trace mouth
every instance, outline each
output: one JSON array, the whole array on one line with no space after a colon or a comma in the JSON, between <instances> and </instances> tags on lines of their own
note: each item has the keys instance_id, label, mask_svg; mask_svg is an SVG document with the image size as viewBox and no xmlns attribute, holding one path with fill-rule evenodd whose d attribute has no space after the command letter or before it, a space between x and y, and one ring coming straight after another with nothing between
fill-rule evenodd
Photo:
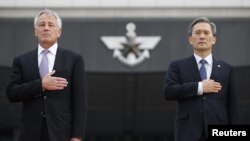
<instances>
[{"instance_id":1,"label":"mouth","mask_svg":"<svg viewBox=\"0 0 250 141\"><path fill-rule=\"evenodd\" d=\"M202 42L198 42L198 44L203 44L201 45L206 44L208 43L204 42L200 41Z\"/></svg>"},{"instance_id":2,"label":"mouth","mask_svg":"<svg viewBox=\"0 0 250 141\"><path fill-rule=\"evenodd\" d=\"M49 37L51 35L49 34L42 34L43 37Z\"/></svg>"}]
</instances>

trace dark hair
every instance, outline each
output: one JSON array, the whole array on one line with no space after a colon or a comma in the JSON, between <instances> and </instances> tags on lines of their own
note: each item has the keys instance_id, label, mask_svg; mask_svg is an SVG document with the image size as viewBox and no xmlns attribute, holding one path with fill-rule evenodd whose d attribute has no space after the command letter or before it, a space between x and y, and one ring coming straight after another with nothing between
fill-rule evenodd
<instances>
[{"instance_id":1,"label":"dark hair","mask_svg":"<svg viewBox=\"0 0 250 141\"><path fill-rule=\"evenodd\" d=\"M190 25L189 28L189 32L188 30L190 37L192 34L192 33L194 25L196 25L198 23L205 22L203 23L208 23L211 27L213 35L216 36L216 26L212 21L211 23L207 17L199 17L195 19L194 19Z\"/></svg>"}]
</instances>

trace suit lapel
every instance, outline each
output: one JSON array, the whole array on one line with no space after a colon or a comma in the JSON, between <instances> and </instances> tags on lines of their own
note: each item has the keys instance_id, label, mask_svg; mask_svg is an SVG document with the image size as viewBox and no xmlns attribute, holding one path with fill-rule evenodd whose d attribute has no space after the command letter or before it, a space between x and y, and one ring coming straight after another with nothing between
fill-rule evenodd
<instances>
[{"instance_id":1,"label":"suit lapel","mask_svg":"<svg viewBox=\"0 0 250 141\"><path fill-rule=\"evenodd\" d=\"M55 60L53 70L59 70L63 68L63 63L64 59L63 58L63 49L59 47L58 47Z\"/></svg>"},{"instance_id":2,"label":"suit lapel","mask_svg":"<svg viewBox=\"0 0 250 141\"><path fill-rule=\"evenodd\" d=\"M221 67L221 66L218 60L214 58L213 59L213 63L212 70L210 78L211 79L215 80L215 79L217 76Z\"/></svg>"},{"instance_id":3,"label":"suit lapel","mask_svg":"<svg viewBox=\"0 0 250 141\"><path fill-rule=\"evenodd\" d=\"M28 58L29 65L27 66L31 66L30 69L31 67L30 72L31 70L30 74L34 77L33 78L39 79L40 77L39 71L38 58L38 51L37 49L33 51L32 51L30 55L29 56L29 60Z\"/></svg>"},{"instance_id":4,"label":"suit lapel","mask_svg":"<svg viewBox=\"0 0 250 141\"><path fill-rule=\"evenodd\" d=\"M188 58L187 59L187 63L188 67L187 67L190 71L192 76L193 75L195 79L195 80L200 81L201 79L199 71L198 66L195 59L193 55Z\"/></svg>"}]
</instances>

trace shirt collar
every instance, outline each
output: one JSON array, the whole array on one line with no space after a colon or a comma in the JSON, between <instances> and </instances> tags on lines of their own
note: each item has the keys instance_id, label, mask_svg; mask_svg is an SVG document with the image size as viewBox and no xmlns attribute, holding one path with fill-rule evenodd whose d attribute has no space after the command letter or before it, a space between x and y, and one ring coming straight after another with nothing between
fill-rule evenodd
<instances>
[{"instance_id":1,"label":"shirt collar","mask_svg":"<svg viewBox=\"0 0 250 141\"><path fill-rule=\"evenodd\" d=\"M210 54L206 57L205 58L201 58L201 57L194 53L194 56L196 60L197 64L199 64L200 60L203 59L207 61L207 64L212 65L212 60L213 62L212 58L212 54Z\"/></svg>"},{"instance_id":2,"label":"shirt collar","mask_svg":"<svg viewBox=\"0 0 250 141\"><path fill-rule=\"evenodd\" d=\"M56 53L58 46L57 41L56 43L47 49L47 51L48 49L50 53L54 55L56 55ZM45 50L39 43L38 45L38 55L40 55L43 50Z\"/></svg>"}]
</instances>

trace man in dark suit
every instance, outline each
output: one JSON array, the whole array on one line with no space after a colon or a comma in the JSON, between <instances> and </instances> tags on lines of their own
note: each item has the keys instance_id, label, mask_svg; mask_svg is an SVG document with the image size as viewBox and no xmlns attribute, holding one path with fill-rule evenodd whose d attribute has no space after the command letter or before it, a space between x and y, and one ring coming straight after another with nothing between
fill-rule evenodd
<instances>
[{"instance_id":1,"label":"man in dark suit","mask_svg":"<svg viewBox=\"0 0 250 141\"><path fill-rule=\"evenodd\" d=\"M85 135L86 113L86 106L85 77L84 62L82 56L68 50L58 47L57 40L60 37L62 30L61 31L62 23L61 18L52 10L45 9L38 13L34 20L35 35L38 39L38 46L36 49L26 53L14 59L11 77L11 81L7 87L6 92L8 99L12 102L22 102L22 113L20 127L20 132L19 141L83 141Z\"/></svg>"},{"instance_id":2,"label":"man in dark suit","mask_svg":"<svg viewBox=\"0 0 250 141\"><path fill-rule=\"evenodd\" d=\"M178 102L178 106L176 114L175 129L175 141L207 141L207 128L209 124L235 124L239 123L239 116L236 91L233 68L228 64L215 58L212 54L212 47L216 41L216 27L214 23L210 22L208 18L204 17L195 19L190 25L189 32L189 43L193 48L194 54L187 58L171 62L169 66L165 81L164 93L166 100L175 100Z\"/></svg>"}]
</instances>

